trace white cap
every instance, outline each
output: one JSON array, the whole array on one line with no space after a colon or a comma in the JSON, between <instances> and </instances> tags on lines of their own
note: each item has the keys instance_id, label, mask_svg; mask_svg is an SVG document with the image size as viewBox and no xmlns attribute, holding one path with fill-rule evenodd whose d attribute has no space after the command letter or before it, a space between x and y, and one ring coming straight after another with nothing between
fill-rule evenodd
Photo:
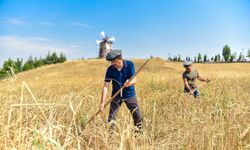
<instances>
[{"instance_id":1,"label":"white cap","mask_svg":"<svg viewBox=\"0 0 250 150\"><path fill-rule=\"evenodd\" d=\"M184 61L183 66L186 67L184 66L189 66L193 63L190 61Z\"/></svg>"}]
</instances>

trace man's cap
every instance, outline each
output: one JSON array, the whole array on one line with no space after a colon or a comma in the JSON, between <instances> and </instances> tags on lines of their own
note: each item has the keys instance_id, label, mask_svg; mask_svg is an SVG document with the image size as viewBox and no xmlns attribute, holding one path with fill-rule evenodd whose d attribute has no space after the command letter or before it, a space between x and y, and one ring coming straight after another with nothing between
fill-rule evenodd
<instances>
[{"instance_id":1,"label":"man's cap","mask_svg":"<svg viewBox=\"0 0 250 150\"><path fill-rule=\"evenodd\" d=\"M113 42L111 41L107 41L108 44L113 44Z\"/></svg>"},{"instance_id":2,"label":"man's cap","mask_svg":"<svg viewBox=\"0 0 250 150\"><path fill-rule=\"evenodd\" d=\"M190 61L184 61L183 66L186 67L192 65L192 62Z\"/></svg>"},{"instance_id":3,"label":"man's cap","mask_svg":"<svg viewBox=\"0 0 250 150\"><path fill-rule=\"evenodd\" d=\"M107 54L106 59L106 60L110 61L114 60L122 55L122 50L112 50Z\"/></svg>"},{"instance_id":4,"label":"man's cap","mask_svg":"<svg viewBox=\"0 0 250 150\"><path fill-rule=\"evenodd\" d=\"M104 38L103 41L105 43L112 44L114 43L110 40L109 39L108 37Z\"/></svg>"}]
</instances>

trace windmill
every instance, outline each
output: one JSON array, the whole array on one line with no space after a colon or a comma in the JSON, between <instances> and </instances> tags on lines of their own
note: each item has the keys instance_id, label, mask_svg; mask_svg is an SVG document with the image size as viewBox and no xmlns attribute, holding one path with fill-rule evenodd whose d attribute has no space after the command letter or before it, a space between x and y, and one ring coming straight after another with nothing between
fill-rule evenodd
<instances>
[{"instance_id":1,"label":"windmill","mask_svg":"<svg viewBox=\"0 0 250 150\"><path fill-rule=\"evenodd\" d=\"M106 57L107 53L111 51L112 49L112 45L115 40L115 39L114 37L108 38L110 37L106 36L104 31L103 31L101 32L100 33L101 37L104 39L100 40L97 40L96 43L99 44L99 58L101 58L101 59Z\"/></svg>"}]
</instances>

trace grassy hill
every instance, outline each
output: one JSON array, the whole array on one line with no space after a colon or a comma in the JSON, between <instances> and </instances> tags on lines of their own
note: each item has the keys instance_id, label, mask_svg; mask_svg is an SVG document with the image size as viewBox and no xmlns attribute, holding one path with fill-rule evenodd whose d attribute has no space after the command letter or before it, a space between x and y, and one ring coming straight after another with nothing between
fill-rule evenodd
<instances>
[{"instance_id":1,"label":"grassy hill","mask_svg":"<svg viewBox=\"0 0 250 150\"><path fill-rule=\"evenodd\" d=\"M128 110L124 104L117 115L117 132L113 138L109 137L107 119L108 111L109 107L92 122L82 129L82 126L99 108L102 87L106 69L110 64L103 60L87 60L67 62L62 64L51 65L24 72L6 80L0 80L0 120L0 149L6 148L27 149L36 148L49 149L161 149L245 149L250 148L250 63L216 64L194 64L202 77L209 77L212 82L204 85L200 89L200 99L198 100L184 94L182 76L183 68L181 63L166 62L160 59L153 59L150 62L137 77L136 91L138 99L144 119L144 134L136 138L132 131L133 127L132 118ZM146 60L134 60L137 69Z\"/></svg>"}]
</instances>

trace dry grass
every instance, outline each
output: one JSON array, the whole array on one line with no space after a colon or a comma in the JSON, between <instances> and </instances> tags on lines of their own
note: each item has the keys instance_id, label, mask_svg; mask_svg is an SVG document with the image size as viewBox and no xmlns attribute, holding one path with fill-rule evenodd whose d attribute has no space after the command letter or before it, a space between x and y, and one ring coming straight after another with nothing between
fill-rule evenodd
<instances>
[{"instance_id":1,"label":"dry grass","mask_svg":"<svg viewBox=\"0 0 250 150\"><path fill-rule=\"evenodd\" d=\"M212 82L202 87L200 91L201 96L199 101L183 94L183 86L181 75L183 69L181 63L175 63L165 62L159 59L153 59L139 75L136 87L138 98L144 118L144 134L136 138L132 131L133 127L132 118L124 104L118 113L117 128L117 133L114 138L109 138L107 121L108 108L84 129L80 127L99 109L100 98L105 70L109 64L101 60L89 60L69 62L62 64L47 66L37 69L19 74L14 78L0 81L0 102L1 106L0 123L0 149L100 149L196 149L250 149L250 64L197 64L193 65L199 70L201 76L211 77ZM135 60L137 69L145 60ZM82 129L82 135L78 134Z\"/></svg>"}]
</instances>

